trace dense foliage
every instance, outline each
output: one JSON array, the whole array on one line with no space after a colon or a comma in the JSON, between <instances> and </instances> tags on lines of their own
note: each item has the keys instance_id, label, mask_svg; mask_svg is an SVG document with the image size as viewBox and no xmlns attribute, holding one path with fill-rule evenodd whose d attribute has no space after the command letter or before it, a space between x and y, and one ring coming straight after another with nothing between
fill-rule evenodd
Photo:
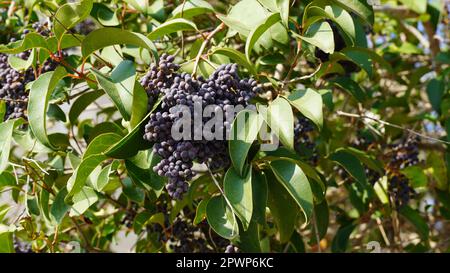
<instances>
[{"instance_id":1,"label":"dense foliage","mask_svg":"<svg viewBox=\"0 0 450 273\"><path fill-rule=\"evenodd\" d=\"M65 1L12 0L0 2L0 252L98 252L121 251L153 252L364 252L372 250L390 252L448 252L450 248L450 177L447 171L450 166L449 3L443 0L331 1L244 0L228 1L97 0Z\"/></svg>"}]
</instances>

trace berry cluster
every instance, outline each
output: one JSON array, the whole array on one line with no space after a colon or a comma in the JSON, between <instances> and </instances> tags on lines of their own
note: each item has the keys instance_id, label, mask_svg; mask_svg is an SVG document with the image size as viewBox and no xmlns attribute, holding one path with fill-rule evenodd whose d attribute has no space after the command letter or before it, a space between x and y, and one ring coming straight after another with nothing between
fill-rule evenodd
<instances>
[{"instance_id":1,"label":"berry cluster","mask_svg":"<svg viewBox=\"0 0 450 273\"><path fill-rule=\"evenodd\" d=\"M306 155L313 165L316 165L318 160L318 155L316 150L316 146L314 141L310 135L310 132L314 131L314 127L310 120L304 117L300 116L294 123L294 141L295 149L298 153Z\"/></svg>"},{"instance_id":2,"label":"berry cluster","mask_svg":"<svg viewBox=\"0 0 450 273\"><path fill-rule=\"evenodd\" d=\"M419 163L418 154L419 156L419 151L418 147L419 139L417 136L411 136L404 141L396 145L391 145L390 160L387 166L388 172L388 190L394 201L396 208L400 208L409 203L410 200L416 196L416 192L414 190L409 184L408 178L399 171Z\"/></svg>"},{"instance_id":3,"label":"berry cluster","mask_svg":"<svg viewBox=\"0 0 450 273\"><path fill-rule=\"evenodd\" d=\"M8 62L8 55L4 54L0 54L0 99L6 102L6 111L4 119L25 118L26 120L26 112L28 100L28 94L26 90L26 85L35 80L35 72L32 67L29 68L23 71L17 71L10 66ZM43 63L39 70L42 73L53 71L59 63L50 59ZM44 36L49 36L49 32L47 23L42 24L38 22L37 23L33 23L32 28L38 33ZM25 60L30 57L30 51L25 51L17 54L17 57ZM31 31L29 29L25 29L22 33L21 38L24 38L25 35ZM67 55L64 51L61 56L56 56L59 58L63 58ZM16 39L11 39L12 43Z\"/></svg>"},{"instance_id":4,"label":"berry cluster","mask_svg":"<svg viewBox=\"0 0 450 273\"><path fill-rule=\"evenodd\" d=\"M33 71L31 68L23 72L19 72L13 69L8 63L8 56L4 54L0 54L0 100L4 100L6 104L6 111L4 119L25 118L26 116L25 112L27 107L28 98L28 94L25 89L26 84L34 80L35 79Z\"/></svg>"},{"instance_id":5,"label":"berry cluster","mask_svg":"<svg viewBox=\"0 0 450 273\"><path fill-rule=\"evenodd\" d=\"M168 242L168 243L172 250L176 253L200 253L211 252L207 245L207 242L204 234L200 229L196 227L186 219L178 217L175 220L172 226L172 230L171 237Z\"/></svg>"},{"instance_id":6,"label":"berry cluster","mask_svg":"<svg viewBox=\"0 0 450 273\"><path fill-rule=\"evenodd\" d=\"M122 218L121 224L126 226L127 228L131 228L133 225L134 220L136 216L138 208L138 204L136 203L132 203L131 207L126 212L123 219Z\"/></svg>"},{"instance_id":7,"label":"berry cluster","mask_svg":"<svg viewBox=\"0 0 450 273\"><path fill-rule=\"evenodd\" d=\"M169 178L166 187L170 196L175 199L181 199L183 195L188 189L188 181L192 179L195 173L192 169L194 162L205 163L212 171L227 167L230 163L226 138L235 114L234 106L241 105L245 108L260 89L254 79L240 79L237 73L237 64L221 65L207 80L200 76L196 79L187 73L176 73L180 66L173 63L174 57L163 53L158 66L153 65L148 73L140 80L148 95L151 108L158 97L162 95L162 101L157 111L151 114L149 122L145 127L144 139L155 143L153 150L163 158L153 169L157 174ZM181 140L175 140L171 134L172 126L185 118L189 118L190 128L182 128L190 132L188 137L184 136ZM220 138L207 139L207 134L201 134L206 122L221 113L225 117L219 127L215 125L212 129L212 133L220 136ZM199 117L195 108L204 110L208 106L215 107L211 118ZM193 120L202 120L200 126ZM185 116L187 108L190 116Z\"/></svg>"}]
</instances>

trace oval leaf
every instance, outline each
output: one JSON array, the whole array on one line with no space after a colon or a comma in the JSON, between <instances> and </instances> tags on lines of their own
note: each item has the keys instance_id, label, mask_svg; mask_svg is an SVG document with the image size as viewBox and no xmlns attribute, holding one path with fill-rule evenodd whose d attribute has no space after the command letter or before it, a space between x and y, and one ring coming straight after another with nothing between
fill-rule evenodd
<instances>
[{"instance_id":1,"label":"oval leaf","mask_svg":"<svg viewBox=\"0 0 450 273\"><path fill-rule=\"evenodd\" d=\"M247 175L243 178L240 177L233 168L229 168L224 178L224 190L226 198L228 199L235 212L241 221L243 227L246 231L251 221L253 210L252 182L252 172L251 168L247 171Z\"/></svg>"},{"instance_id":2,"label":"oval leaf","mask_svg":"<svg viewBox=\"0 0 450 273\"><path fill-rule=\"evenodd\" d=\"M305 218L306 222L308 222L312 213L313 207L313 196L311 188L308 180L306 176L300 167L294 163L288 160L281 159L279 160L275 160L270 163L271 168L275 175L277 179L286 189L303 211Z\"/></svg>"},{"instance_id":3,"label":"oval leaf","mask_svg":"<svg viewBox=\"0 0 450 273\"><path fill-rule=\"evenodd\" d=\"M227 239L231 239L235 238L238 234L238 225L234 215L231 209L226 204L225 199L221 196L217 196L210 199L208 203L206 209L207 220L212 229L218 234L222 237Z\"/></svg>"}]
</instances>

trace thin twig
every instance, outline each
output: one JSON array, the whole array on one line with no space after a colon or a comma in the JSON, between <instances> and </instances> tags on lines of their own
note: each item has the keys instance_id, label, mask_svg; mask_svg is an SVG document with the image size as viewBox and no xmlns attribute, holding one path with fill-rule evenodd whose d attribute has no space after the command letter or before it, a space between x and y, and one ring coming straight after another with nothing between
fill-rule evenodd
<instances>
[{"instance_id":1,"label":"thin twig","mask_svg":"<svg viewBox=\"0 0 450 273\"><path fill-rule=\"evenodd\" d=\"M195 75L197 71L199 63L199 62L206 47L213 36L225 28L225 24L223 23L221 23L218 27L211 32L210 32L206 38L203 42L196 57L193 70L192 75Z\"/></svg>"},{"instance_id":2,"label":"thin twig","mask_svg":"<svg viewBox=\"0 0 450 273\"><path fill-rule=\"evenodd\" d=\"M348 113L346 112L338 111L336 112L338 115L357 118L362 119L369 119L384 125L403 130L420 137L431 141L438 142L448 145L450 145L450 142L431 137L407 128L382 120L364 115Z\"/></svg>"}]
</instances>

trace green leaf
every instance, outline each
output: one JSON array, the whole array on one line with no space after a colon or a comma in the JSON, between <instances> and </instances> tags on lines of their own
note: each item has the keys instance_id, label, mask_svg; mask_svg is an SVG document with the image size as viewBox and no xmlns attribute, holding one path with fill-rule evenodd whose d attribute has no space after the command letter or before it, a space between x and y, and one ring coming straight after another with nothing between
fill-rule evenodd
<instances>
[{"instance_id":1,"label":"green leaf","mask_svg":"<svg viewBox=\"0 0 450 273\"><path fill-rule=\"evenodd\" d=\"M243 176L243 172L248 152L253 143L256 139L261 126L263 121L258 115L255 111L245 110L238 113L232 125L229 143L229 151L231 160L234 168L240 176Z\"/></svg>"},{"instance_id":2,"label":"green leaf","mask_svg":"<svg viewBox=\"0 0 450 273\"><path fill-rule=\"evenodd\" d=\"M118 18L116 9L116 13L107 6L101 3L94 3L93 7L90 13L91 15L92 16L96 18L103 26L116 26L120 24L119 18Z\"/></svg>"},{"instance_id":3,"label":"green leaf","mask_svg":"<svg viewBox=\"0 0 450 273\"><path fill-rule=\"evenodd\" d=\"M278 181L282 184L292 197L304 213L305 218L306 222L309 222L313 209L313 196L311 188L308 180L306 176L300 167L291 161L283 159L278 159L280 160L275 160L270 163L270 166Z\"/></svg>"},{"instance_id":4,"label":"green leaf","mask_svg":"<svg viewBox=\"0 0 450 273\"><path fill-rule=\"evenodd\" d=\"M4 45L0 45L0 53L13 54L17 54L24 51L35 48L41 48L48 49L49 45L48 46L47 42L44 37L36 33L32 32L25 35L24 39Z\"/></svg>"},{"instance_id":5,"label":"green leaf","mask_svg":"<svg viewBox=\"0 0 450 273\"><path fill-rule=\"evenodd\" d=\"M341 253L346 251L348 244L349 238L354 229L355 229L356 225L352 224L346 224L348 225L344 225L340 226L336 233L335 237L333 239L331 249L333 253Z\"/></svg>"},{"instance_id":6,"label":"green leaf","mask_svg":"<svg viewBox=\"0 0 450 273\"><path fill-rule=\"evenodd\" d=\"M236 243L239 248L239 250L243 252L244 253L260 253L261 251L260 239L259 232L259 227L257 223L253 221L249 225L248 229L244 230L242 229L241 225L239 225L240 229L239 233L239 237L236 239Z\"/></svg>"},{"instance_id":7,"label":"green leaf","mask_svg":"<svg viewBox=\"0 0 450 273\"><path fill-rule=\"evenodd\" d=\"M222 237L228 239L232 239L236 237L239 233L238 226L237 222L231 208L227 206L225 199L221 196L215 196L209 200L206 209L207 220L212 229L218 234Z\"/></svg>"},{"instance_id":8,"label":"green leaf","mask_svg":"<svg viewBox=\"0 0 450 273\"><path fill-rule=\"evenodd\" d=\"M337 0L335 1L343 7L355 13L359 16L368 24L373 25L374 23L374 15L373 8L370 4L369 5L367 0Z\"/></svg>"},{"instance_id":9,"label":"green leaf","mask_svg":"<svg viewBox=\"0 0 450 273\"><path fill-rule=\"evenodd\" d=\"M102 89L106 92L125 120L130 121L133 109L133 98L134 90L136 79L136 73L133 61L124 60L113 70L110 77L107 77L98 71L94 69L91 70L94 75Z\"/></svg>"},{"instance_id":10,"label":"green leaf","mask_svg":"<svg viewBox=\"0 0 450 273\"><path fill-rule=\"evenodd\" d=\"M428 182L428 179L422 167L417 166L410 166L400 171L402 173L408 178L410 182L412 187L415 188L426 187Z\"/></svg>"},{"instance_id":11,"label":"green leaf","mask_svg":"<svg viewBox=\"0 0 450 273\"><path fill-rule=\"evenodd\" d=\"M305 90L297 90L291 93L288 98L289 102L301 113L306 117L315 123L320 130L323 126L323 115L322 110L323 104L321 95L313 89L308 88Z\"/></svg>"},{"instance_id":12,"label":"green leaf","mask_svg":"<svg viewBox=\"0 0 450 273\"><path fill-rule=\"evenodd\" d=\"M428 84L426 90L428 97L429 100L432 107L437 113L441 113L441 104L443 96L445 92L445 84L443 80L439 79L432 79Z\"/></svg>"},{"instance_id":13,"label":"green leaf","mask_svg":"<svg viewBox=\"0 0 450 273\"><path fill-rule=\"evenodd\" d=\"M252 221L255 221L262 225L266 224L266 211L268 196L268 189L266 177L263 172L254 172L252 175L252 184L253 192L252 190L253 200L253 212Z\"/></svg>"},{"instance_id":14,"label":"green leaf","mask_svg":"<svg viewBox=\"0 0 450 273\"><path fill-rule=\"evenodd\" d=\"M320 21L312 24L307 30L304 36L300 35L296 33L292 33L294 37L300 38L306 42L315 46L319 48L326 53L332 54L335 48L334 39L334 35L331 26L325 21Z\"/></svg>"},{"instance_id":15,"label":"green leaf","mask_svg":"<svg viewBox=\"0 0 450 273\"><path fill-rule=\"evenodd\" d=\"M132 45L146 49L156 58L158 57L157 50L154 44L144 35L137 33L132 32L118 28L100 28L89 33L82 42L81 46L82 56L85 59L90 55L96 51L105 47L120 44Z\"/></svg>"},{"instance_id":16,"label":"green leaf","mask_svg":"<svg viewBox=\"0 0 450 273\"><path fill-rule=\"evenodd\" d=\"M252 75L257 76L257 73L253 65L249 62L244 54L232 48L217 48L212 51L212 54L215 54L224 55L235 61L238 64L246 68Z\"/></svg>"},{"instance_id":17,"label":"green leaf","mask_svg":"<svg viewBox=\"0 0 450 273\"><path fill-rule=\"evenodd\" d=\"M112 164L109 164L103 168L100 168L100 166L96 167L101 169L100 170L97 175L97 176L93 178L91 174L91 183L94 189L99 192L103 191L103 190L108 184L110 180L109 176L111 172L112 166Z\"/></svg>"},{"instance_id":18,"label":"green leaf","mask_svg":"<svg viewBox=\"0 0 450 273\"><path fill-rule=\"evenodd\" d=\"M135 186L132 181L129 177L126 177L126 178L122 180L123 187L123 191L124 195L128 197L129 199L138 203L142 203L144 201L145 195L144 191L141 189Z\"/></svg>"},{"instance_id":19,"label":"green leaf","mask_svg":"<svg viewBox=\"0 0 450 273\"><path fill-rule=\"evenodd\" d=\"M129 160L125 160L125 165L129 175L136 184L141 185L148 190L149 188L157 191L161 191L165 184L164 178L157 175L153 170L151 165L148 169L143 169L136 165Z\"/></svg>"},{"instance_id":20,"label":"green leaf","mask_svg":"<svg viewBox=\"0 0 450 273\"><path fill-rule=\"evenodd\" d=\"M121 139L121 136L114 133L107 133L98 136L90 143L86 150L84 154L81 162L72 175L67 183L68 194L65 199L67 202L67 199L80 191L85 184L89 176L96 167L103 161L108 158L103 154L107 149L116 143Z\"/></svg>"},{"instance_id":21,"label":"green leaf","mask_svg":"<svg viewBox=\"0 0 450 273\"><path fill-rule=\"evenodd\" d=\"M353 43L356 39L356 29L354 21L349 12L348 12L339 6L335 5L330 5L328 1L317 1L317 0L310 3L307 8L305 17L303 17L307 19L310 17L315 18L315 16L324 17L331 19L333 21L341 28L347 39Z\"/></svg>"},{"instance_id":22,"label":"green leaf","mask_svg":"<svg viewBox=\"0 0 450 273\"><path fill-rule=\"evenodd\" d=\"M93 6L93 0L83 0L77 3L67 3L61 6L56 12L54 16L53 25L53 32L59 41L63 35L70 29L78 23L82 21L87 17L88 17Z\"/></svg>"},{"instance_id":23,"label":"green leaf","mask_svg":"<svg viewBox=\"0 0 450 273\"><path fill-rule=\"evenodd\" d=\"M333 84L339 87L350 94L351 95L359 102L364 102L367 98L366 92L362 89L360 85L351 79L346 77L339 77L331 81Z\"/></svg>"},{"instance_id":24,"label":"green leaf","mask_svg":"<svg viewBox=\"0 0 450 273\"><path fill-rule=\"evenodd\" d=\"M197 225L203 221L206 217L206 209L209 199L202 199L198 205L196 209L196 214L194 219L193 222L194 225Z\"/></svg>"},{"instance_id":25,"label":"green leaf","mask_svg":"<svg viewBox=\"0 0 450 273\"><path fill-rule=\"evenodd\" d=\"M239 219L240 219L245 231L248 227L252 218L253 208L252 183L252 171L250 167L247 173L243 179L233 168L229 168L225 175L224 180L224 188L225 196L229 201Z\"/></svg>"},{"instance_id":26,"label":"green leaf","mask_svg":"<svg viewBox=\"0 0 450 273\"><path fill-rule=\"evenodd\" d=\"M73 196L73 204L69 214L70 217L82 215L87 210L98 201L98 197L94 190L92 188L88 187L83 187L78 193Z\"/></svg>"},{"instance_id":27,"label":"green leaf","mask_svg":"<svg viewBox=\"0 0 450 273\"><path fill-rule=\"evenodd\" d=\"M138 81L135 81L135 84L133 90L132 104L131 115L130 124L131 128L133 128L138 125L141 121L146 115L148 111L148 96L145 90L142 86Z\"/></svg>"},{"instance_id":28,"label":"green leaf","mask_svg":"<svg viewBox=\"0 0 450 273\"><path fill-rule=\"evenodd\" d=\"M174 18L180 18L178 17L187 18L191 18L195 16L210 12L214 12L214 8L207 1L199 0L187 0L175 8L172 12L173 19Z\"/></svg>"},{"instance_id":29,"label":"green leaf","mask_svg":"<svg viewBox=\"0 0 450 273\"><path fill-rule=\"evenodd\" d=\"M269 16L268 16L266 20L257 27L250 32L247 39L245 47L246 56L249 62L250 62L250 55L253 48L260 37L270 28L275 24L281 20L280 15L279 13L274 13Z\"/></svg>"},{"instance_id":30,"label":"green leaf","mask_svg":"<svg viewBox=\"0 0 450 273\"><path fill-rule=\"evenodd\" d=\"M15 121L16 120L8 120L8 121L1 123L0 124L0 175L6 169L9 164L9 153L10 155L12 137Z\"/></svg>"},{"instance_id":31,"label":"green leaf","mask_svg":"<svg viewBox=\"0 0 450 273\"><path fill-rule=\"evenodd\" d=\"M345 55L348 59L354 62L368 73L369 76L372 77L373 71L373 62L377 62L385 69L390 73L394 73L392 68L390 64L374 51L366 48L354 47L348 47L341 50L341 53Z\"/></svg>"},{"instance_id":32,"label":"green leaf","mask_svg":"<svg viewBox=\"0 0 450 273\"><path fill-rule=\"evenodd\" d=\"M138 125L134 127L132 131L130 132L123 138L117 143L106 151L105 154L110 157L122 159L129 158L137 154L140 150L144 150L150 148L152 144L142 138L145 132L144 127L150 115L158 106L162 99L159 99L154 105L151 111L147 115Z\"/></svg>"},{"instance_id":33,"label":"green leaf","mask_svg":"<svg viewBox=\"0 0 450 273\"><path fill-rule=\"evenodd\" d=\"M62 221L65 215L70 208L70 206L65 203L64 200L67 194L67 190L63 188L57 194L51 206L50 213L51 216L57 224L61 224Z\"/></svg>"},{"instance_id":34,"label":"green leaf","mask_svg":"<svg viewBox=\"0 0 450 273\"><path fill-rule=\"evenodd\" d=\"M44 145L54 150L59 149L54 145L53 145L47 135L46 122L46 117L48 106L48 102L53 92L60 80L67 76L66 70L62 67L58 66L55 71L48 72L41 75L32 85L30 90L28 106L28 114L29 124L32 131L37 140Z\"/></svg>"},{"instance_id":35,"label":"green leaf","mask_svg":"<svg viewBox=\"0 0 450 273\"><path fill-rule=\"evenodd\" d=\"M367 181L365 172L364 168L357 157L347 151L343 150L337 150L329 156L329 159L334 161L338 163L340 165L354 178L364 187L367 187Z\"/></svg>"},{"instance_id":36,"label":"green leaf","mask_svg":"<svg viewBox=\"0 0 450 273\"><path fill-rule=\"evenodd\" d=\"M297 222L298 211L298 207L292 197L280 183L276 182L276 178L272 175L268 173L267 175L268 185L268 206L270 210L271 214L280 234L280 242L284 243L289 241L294 230Z\"/></svg>"},{"instance_id":37,"label":"green leaf","mask_svg":"<svg viewBox=\"0 0 450 273\"><path fill-rule=\"evenodd\" d=\"M25 70L29 68L33 63L35 59L35 50L31 50L31 53L27 60L23 60L23 59L13 55L10 55L8 58L8 63L11 67L17 71L21 70Z\"/></svg>"},{"instance_id":38,"label":"green leaf","mask_svg":"<svg viewBox=\"0 0 450 273\"><path fill-rule=\"evenodd\" d=\"M281 17L282 23L283 21L284 26L288 27L289 17L289 11L290 5L289 0L276 0L277 4Z\"/></svg>"},{"instance_id":39,"label":"green leaf","mask_svg":"<svg viewBox=\"0 0 450 273\"><path fill-rule=\"evenodd\" d=\"M7 227L3 225L0 225L0 253L13 253L15 252L13 242L13 233L8 230L7 231Z\"/></svg>"},{"instance_id":40,"label":"green leaf","mask_svg":"<svg viewBox=\"0 0 450 273\"><path fill-rule=\"evenodd\" d=\"M0 174L0 191L3 187L14 186L16 185L16 181L14 176L11 173L7 172L3 172L1 173Z\"/></svg>"},{"instance_id":41,"label":"green leaf","mask_svg":"<svg viewBox=\"0 0 450 273\"><path fill-rule=\"evenodd\" d=\"M92 103L104 94L104 92L96 90L96 91L89 92L81 95L73 102L71 107L69 111L69 120L72 125L75 125L80 114Z\"/></svg>"},{"instance_id":42,"label":"green leaf","mask_svg":"<svg viewBox=\"0 0 450 273\"><path fill-rule=\"evenodd\" d=\"M424 218L422 218L419 212L420 211L414 210L408 206L402 206L399 211L401 215L403 215L410 223L414 225L418 232L422 240L428 240L429 236L429 228L427 223Z\"/></svg>"},{"instance_id":43,"label":"green leaf","mask_svg":"<svg viewBox=\"0 0 450 273\"><path fill-rule=\"evenodd\" d=\"M329 210L327 202L325 198L321 203L315 205L314 208L315 218L316 222L315 226L317 227L317 231L318 237L316 234L316 229L313 224L311 228L312 230L311 242L310 245L317 244L317 239L315 238L319 237L319 240L323 238L327 233L329 222Z\"/></svg>"},{"instance_id":44,"label":"green leaf","mask_svg":"<svg viewBox=\"0 0 450 273\"><path fill-rule=\"evenodd\" d=\"M420 14L425 13L427 10L427 0L400 0L400 2L401 2L410 9Z\"/></svg>"},{"instance_id":45,"label":"green leaf","mask_svg":"<svg viewBox=\"0 0 450 273\"><path fill-rule=\"evenodd\" d=\"M162 36L170 34L175 32L188 30L197 31L197 27L194 22L181 18L176 18L178 19L174 19L167 21L156 28L149 34L147 36L149 39L154 40Z\"/></svg>"},{"instance_id":46,"label":"green leaf","mask_svg":"<svg viewBox=\"0 0 450 273\"><path fill-rule=\"evenodd\" d=\"M277 136L280 140L282 144L292 151L294 151L294 137L293 133L294 129L294 119L292 109L289 103L285 98L281 97L277 97L269 106L267 109L263 107L259 107L258 110L261 117L265 120L268 125Z\"/></svg>"}]
</instances>

